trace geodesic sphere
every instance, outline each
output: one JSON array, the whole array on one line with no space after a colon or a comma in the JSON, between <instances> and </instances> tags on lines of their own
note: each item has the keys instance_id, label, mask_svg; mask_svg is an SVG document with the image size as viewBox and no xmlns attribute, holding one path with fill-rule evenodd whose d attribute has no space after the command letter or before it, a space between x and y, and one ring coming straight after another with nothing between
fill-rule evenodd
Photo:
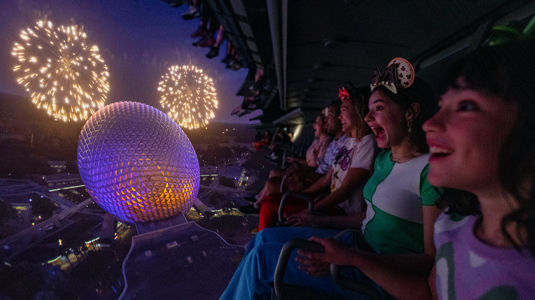
<instances>
[{"instance_id":1,"label":"geodesic sphere","mask_svg":"<svg viewBox=\"0 0 535 300\"><path fill-rule=\"evenodd\" d=\"M81 178L93 200L103 209L122 221L132 223L159 220L187 212L191 207L199 189L200 174L197 156L189 139L177 123L160 110L145 104L133 102L118 102L106 106L91 116L84 126L79 137L77 157Z\"/></svg>"}]
</instances>

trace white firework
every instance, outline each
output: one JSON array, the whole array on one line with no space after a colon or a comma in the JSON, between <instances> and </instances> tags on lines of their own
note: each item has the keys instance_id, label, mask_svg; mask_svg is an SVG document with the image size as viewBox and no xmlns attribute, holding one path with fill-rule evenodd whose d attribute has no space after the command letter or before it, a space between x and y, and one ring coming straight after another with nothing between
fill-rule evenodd
<instances>
[{"instance_id":1,"label":"white firework","mask_svg":"<svg viewBox=\"0 0 535 300\"><path fill-rule=\"evenodd\" d=\"M14 72L18 75L17 82L24 87L31 96L31 100L39 108L45 109L50 116L65 121L74 121L85 120L96 111L104 106L109 88L108 79L109 75L108 68L99 54L99 48L95 45L89 47L86 43L86 33L83 32L83 28L76 25L55 27L51 21L40 20L32 27L22 30L19 41L15 42L12 54L18 61L14 68Z\"/></svg>"},{"instance_id":2,"label":"white firework","mask_svg":"<svg viewBox=\"0 0 535 300\"><path fill-rule=\"evenodd\" d=\"M159 82L158 90L161 95L161 104L164 109L167 109L167 114L182 127L193 129L206 127L208 120L215 117L214 110L218 108L218 103L215 89L212 78L203 73L203 70L191 65L179 66L176 65L169 68L167 73L162 76L162 81Z\"/></svg>"}]
</instances>

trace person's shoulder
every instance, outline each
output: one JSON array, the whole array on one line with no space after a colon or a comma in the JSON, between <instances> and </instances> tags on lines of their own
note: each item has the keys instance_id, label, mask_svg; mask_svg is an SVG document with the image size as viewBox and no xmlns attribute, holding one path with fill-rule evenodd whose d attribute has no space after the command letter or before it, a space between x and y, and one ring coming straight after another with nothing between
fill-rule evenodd
<instances>
[{"instance_id":1,"label":"person's shoulder","mask_svg":"<svg viewBox=\"0 0 535 300\"><path fill-rule=\"evenodd\" d=\"M415 158L415 161L420 161L425 163L426 164L428 163L430 155L430 153L425 153L421 155L420 156Z\"/></svg>"},{"instance_id":2,"label":"person's shoulder","mask_svg":"<svg viewBox=\"0 0 535 300\"><path fill-rule=\"evenodd\" d=\"M376 158L376 160L381 161L386 160L390 160L391 149L384 149L380 151Z\"/></svg>"},{"instance_id":3,"label":"person's shoulder","mask_svg":"<svg viewBox=\"0 0 535 300\"><path fill-rule=\"evenodd\" d=\"M358 142L358 144L363 145L370 145L374 146L376 145L375 136L374 134L368 134L361 138Z\"/></svg>"},{"instance_id":4,"label":"person's shoulder","mask_svg":"<svg viewBox=\"0 0 535 300\"><path fill-rule=\"evenodd\" d=\"M357 139L353 137L347 137L343 142L344 145L353 145L357 143L358 143Z\"/></svg>"},{"instance_id":5,"label":"person's shoulder","mask_svg":"<svg viewBox=\"0 0 535 300\"><path fill-rule=\"evenodd\" d=\"M421 171L421 175L423 176L424 171L428 165L429 158L430 154L429 153L425 153L425 154L419 156L407 162L408 164L406 165L411 166L412 166L412 168L420 169Z\"/></svg>"},{"instance_id":6,"label":"person's shoulder","mask_svg":"<svg viewBox=\"0 0 535 300\"><path fill-rule=\"evenodd\" d=\"M337 149L337 148L339 144L338 140L333 139L329 144L327 147L328 152L329 150L333 151L331 150Z\"/></svg>"},{"instance_id":7,"label":"person's shoulder","mask_svg":"<svg viewBox=\"0 0 535 300\"><path fill-rule=\"evenodd\" d=\"M327 145L332 141L332 137L331 137L327 135L325 136L320 137L314 140L317 141L318 141L319 144L323 145Z\"/></svg>"},{"instance_id":8,"label":"person's shoulder","mask_svg":"<svg viewBox=\"0 0 535 300\"><path fill-rule=\"evenodd\" d=\"M347 141L347 137L348 136L344 135L337 140L333 140L333 142L329 145L331 145L337 149L341 148L345 143Z\"/></svg>"},{"instance_id":9,"label":"person's shoulder","mask_svg":"<svg viewBox=\"0 0 535 300\"><path fill-rule=\"evenodd\" d=\"M361 138L363 139L360 140L375 140L375 135L373 133L369 133L371 134L368 134Z\"/></svg>"},{"instance_id":10,"label":"person's shoulder","mask_svg":"<svg viewBox=\"0 0 535 300\"><path fill-rule=\"evenodd\" d=\"M341 136L338 140L339 143L343 143L347 140L348 136L345 134Z\"/></svg>"},{"instance_id":11,"label":"person's shoulder","mask_svg":"<svg viewBox=\"0 0 535 300\"><path fill-rule=\"evenodd\" d=\"M435 235L439 235L449 233L456 232L463 228L466 224L475 222L478 216L472 215L464 216L454 213L448 213L447 211L443 211L435 223L435 232L434 230Z\"/></svg>"}]
</instances>

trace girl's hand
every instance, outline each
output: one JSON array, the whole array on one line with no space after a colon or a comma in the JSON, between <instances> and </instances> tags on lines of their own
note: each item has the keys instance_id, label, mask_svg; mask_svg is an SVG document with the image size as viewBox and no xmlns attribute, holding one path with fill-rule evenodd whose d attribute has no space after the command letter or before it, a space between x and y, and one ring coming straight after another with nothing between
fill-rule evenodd
<instances>
[{"instance_id":1,"label":"girl's hand","mask_svg":"<svg viewBox=\"0 0 535 300\"><path fill-rule=\"evenodd\" d=\"M316 260L310 259L308 257L299 255L295 259L299 264L299 270L301 270L312 276L322 276L330 274L330 264L328 263ZM300 252L305 250L298 250L298 253L301 254Z\"/></svg>"},{"instance_id":2,"label":"girl's hand","mask_svg":"<svg viewBox=\"0 0 535 300\"><path fill-rule=\"evenodd\" d=\"M300 249L297 253L302 256L307 258L312 261L325 262L330 264L334 264L342 266L346 266L351 265L353 256L358 255L358 250L349 247L331 238L321 238L313 236L308 240L316 242L320 244L325 248L325 252L323 253L312 252Z\"/></svg>"},{"instance_id":3,"label":"girl's hand","mask_svg":"<svg viewBox=\"0 0 535 300\"><path fill-rule=\"evenodd\" d=\"M286 176L290 176L296 173L296 171L297 173L299 169L297 165L298 164L292 164L286 169L285 174Z\"/></svg>"},{"instance_id":4,"label":"girl's hand","mask_svg":"<svg viewBox=\"0 0 535 300\"><path fill-rule=\"evenodd\" d=\"M316 227L317 225L316 221L318 216L311 214L309 210L307 209L299 213L295 214L292 215L286 218L286 220L285 224L290 226L297 227Z\"/></svg>"}]
</instances>

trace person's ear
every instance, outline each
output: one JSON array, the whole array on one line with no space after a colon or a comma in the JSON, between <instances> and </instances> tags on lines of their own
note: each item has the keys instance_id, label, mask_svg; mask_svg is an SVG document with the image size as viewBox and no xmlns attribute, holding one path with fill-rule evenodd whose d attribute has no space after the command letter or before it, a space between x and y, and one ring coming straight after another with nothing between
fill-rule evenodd
<instances>
[{"instance_id":1,"label":"person's ear","mask_svg":"<svg viewBox=\"0 0 535 300\"><path fill-rule=\"evenodd\" d=\"M420 111L420 104L416 102L413 102L410 107L406 112L405 116L407 121L412 121L416 119L419 115Z\"/></svg>"}]
</instances>

